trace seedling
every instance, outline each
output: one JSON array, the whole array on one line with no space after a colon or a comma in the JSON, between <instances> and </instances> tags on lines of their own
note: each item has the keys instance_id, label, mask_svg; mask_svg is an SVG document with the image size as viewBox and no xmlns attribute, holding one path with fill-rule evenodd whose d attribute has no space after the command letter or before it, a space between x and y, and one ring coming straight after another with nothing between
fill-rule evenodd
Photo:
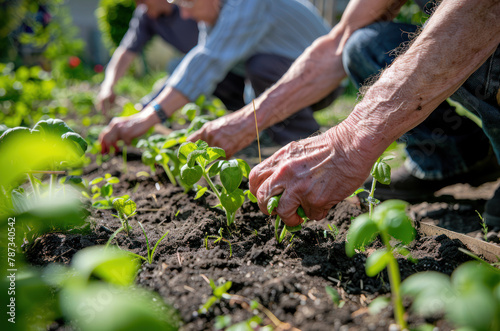
<instances>
[{"instance_id":1,"label":"seedling","mask_svg":"<svg viewBox=\"0 0 500 331\"><path fill-rule=\"evenodd\" d=\"M117 211L118 215L111 215L120 219L121 227L119 228L112 234L106 245L107 247L118 233L125 230L128 236L131 229L132 229L129 224L128 221L129 218L136 214L136 203L130 199L117 198L112 201L113 208Z\"/></svg>"},{"instance_id":2,"label":"seedling","mask_svg":"<svg viewBox=\"0 0 500 331\"><path fill-rule=\"evenodd\" d=\"M354 192L351 196L354 196L362 192L368 192L368 197L367 199L369 207L369 214L371 215L374 207L380 203L380 201L374 197L376 185L377 181L385 185L389 185L391 181L391 167L386 162L394 158L391 156L386 156L382 155L375 163L371 169L372 181L371 189L367 190L363 188L360 188Z\"/></svg>"},{"instance_id":3,"label":"seedling","mask_svg":"<svg viewBox=\"0 0 500 331\"><path fill-rule=\"evenodd\" d=\"M486 242L488 242L488 227L481 214L476 210L476 212L481 220L480 223L482 227L483 237Z\"/></svg>"},{"instance_id":4,"label":"seedling","mask_svg":"<svg viewBox=\"0 0 500 331\"><path fill-rule=\"evenodd\" d=\"M209 250L208 245L208 239L211 238L216 240L212 243L216 244L220 242L221 241L228 243L230 251L230 258L232 255L232 251L231 242L223 237L222 232L223 232L223 228L220 228L218 232L219 234L219 236L213 235L207 235L205 238L205 247L208 251Z\"/></svg>"},{"instance_id":5,"label":"seedling","mask_svg":"<svg viewBox=\"0 0 500 331\"><path fill-rule=\"evenodd\" d=\"M390 239L393 238L405 244L409 244L414 239L415 231L410 220L405 211L408 203L398 200L387 200L381 204L373 211L372 215L368 214L363 214L354 219L349 229L347 236L346 252L349 257L355 255L355 250L370 244L379 234L385 247L376 251L367 258L366 265L366 272L368 276L373 277L380 273L383 269L387 267L388 271L396 320L403 330L407 328L404 318L404 310L401 297L400 288L400 276L399 269L396 258L394 256L394 251L404 254L408 254L408 250L400 250L390 244Z\"/></svg>"},{"instance_id":6,"label":"seedling","mask_svg":"<svg viewBox=\"0 0 500 331\"><path fill-rule=\"evenodd\" d=\"M462 330L500 330L500 271L484 262L470 261L458 267L450 277L437 272L421 272L408 277L402 284L402 293L413 297L412 309L418 313L425 316L434 315L438 312L444 312L447 320Z\"/></svg>"},{"instance_id":7,"label":"seedling","mask_svg":"<svg viewBox=\"0 0 500 331\"><path fill-rule=\"evenodd\" d=\"M146 165L150 166L152 173L156 173L155 164L161 165L170 181L173 185L177 185L176 177L180 174L179 168L180 164L176 152L171 148L181 143L185 142L186 138L184 133L175 132L169 136L153 135L146 139L138 140L137 147L143 149L142 162Z\"/></svg>"},{"instance_id":8,"label":"seedling","mask_svg":"<svg viewBox=\"0 0 500 331\"><path fill-rule=\"evenodd\" d=\"M146 240L147 250L147 257L144 257L140 255L134 253L130 253L135 256L136 256L141 259L148 262L149 264L153 264L154 255L159 244L168 234L169 232L168 230L156 243L152 249L150 247L148 238L145 230L141 222L138 222L138 223L142 230Z\"/></svg>"},{"instance_id":9,"label":"seedling","mask_svg":"<svg viewBox=\"0 0 500 331\"><path fill-rule=\"evenodd\" d=\"M345 302L346 301L341 300L341 298L337 290L329 286L326 286L325 289L326 292L333 302L336 307L341 308L344 306Z\"/></svg>"},{"instance_id":10,"label":"seedling","mask_svg":"<svg viewBox=\"0 0 500 331\"><path fill-rule=\"evenodd\" d=\"M324 230L323 233L325 240L327 237L329 233L332 237L334 241L339 233L339 230L335 224L329 225L331 224L327 224L328 230Z\"/></svg>"},{"instance_id":11,"label":"seedling","mask_svg":"<svg viewBox=\"0 0 500 331\"><path fill-rule=\"evenodd\" d=\"M302 229L302 225L293 226L293 227L285 225L279 234L279 228L281 224L281 218L277 214L275 224L275 237L279 244L282 242L286 236L287 233L292 233L300 231ZM281 195L279 195L270 198L268 202L267 210L270 215L278 205ZM304 221L304 223L308 221L308 219L302 207L298 207L297 212Z\"/></svg>"},{"instance_id":12,"label":"seedling","mask_svg":"<svg viewBox=\"0 0 500 331\"><path fill-rule=\"evenodd\" d=\"M104 177L98 177L93 179L89 184L91 186L90 193L92 194L92 198L87 191L82 191L82 195L90 199L94 200L92 206L97 209L113 209L113 200L117 198L128 199L129 197L128 195L124 195L119 197L114 197L113 194L114 190L113 185L118 183L121 181L116 177L106 173Z\"/></svg>"},{"instance_id":13,"label":"seedling","mask_svg":"<svg viewBox=\"0 0 500 331\"><path fill-rule=\"evenodd\" d=\"M226 212L227 225L230 226L234 223L236 213L243 203L246 195L253 201L257 200L248 190L244 192L239 187L243 177L248 177L250 171L250 167L244 160L238 159L234 159L227 161L215 160L226 157L224 149L216 147L209 147L206 142L199 140L195 143L187 142L181 145L179 149L178 156L181 162L185 162L181 169L181 176L186 185L191 186L195 184L203 177L212 191L200 189L198 191L197 198L201 197L205 192L209 192L215 195L218 199L220 203L214 207L220 207ZM223 186L214 184L211 178L218 175Z\"/></svg>"},{"instance_id":14,"label":"seedling","mask_svg":"<svg viewBox=\"0 0 500 331\"><path fill-rule=\"evenodd\" d=\"M213 293L211 297L207 300L203 306L199 308L198 313L201 314L206 314L211 307L222 299L224 295L227 295L227 291L231 288L232 284L232 281L224 282L218 286L216 286L214 281L210 278L209 283L213 291Z\"/></svg>"}]
</instances>

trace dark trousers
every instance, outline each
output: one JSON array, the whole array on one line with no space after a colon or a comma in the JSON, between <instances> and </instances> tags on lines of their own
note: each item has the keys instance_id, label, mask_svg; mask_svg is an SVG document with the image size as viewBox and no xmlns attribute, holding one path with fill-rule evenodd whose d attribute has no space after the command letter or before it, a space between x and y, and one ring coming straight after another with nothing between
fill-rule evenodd
<instances>
[{"instance_id":1,"label":"dark trousers","mask_svg":"<svg viewBox=\"0 0 500 331\"><path fill-rule=\"evenodd\" d=\"M490 143L488 138L480 127L466 117L459 116L447 102L443 102L425 121L405 134L402 139L406 144L406 151L408 156L406 164L409 170L416 176L423 179L440 179L467 172L471 167L487 158L490 150ZM409 34L417 31L417 26L390 22L382 22L373 24L358 30L347 41L343 55L344 67L350 78L359 86L365 84L393 61L397 55L397 48L409 42ZM474 107L468 107L468 103L463 103L470 111L475 111ZM476 81L476 86L469 88L475 88L480 85ZM483 127L489 125L483 122Z\"/></svg>"}]
</instances>

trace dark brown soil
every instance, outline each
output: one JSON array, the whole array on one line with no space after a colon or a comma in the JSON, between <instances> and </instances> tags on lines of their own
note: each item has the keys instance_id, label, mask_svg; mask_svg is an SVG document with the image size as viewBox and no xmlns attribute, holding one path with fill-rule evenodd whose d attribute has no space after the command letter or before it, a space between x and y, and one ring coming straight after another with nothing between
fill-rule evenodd
<instances>
[{"instance_id":1,"label":"dark brown soil","mask_svg":"<svg viewBox=\"0 0 500 331\"><path fill-rule=\"evenodd\" d=\"M273 220L262 214L254 204L246 201L232 228L226 228L224 212L209 207L217 203L211 198L194 199L194 193L184 194L182 189L169 184L161 169L153 177L137 176L138 171L149 171L148 167L142 165L136 155L130 154L127 173L120 172L123 166L121 158L115 157L101 166L91 165L84 171L87 180L109 173L119 177L121 181L115 188L115 195L129 194L137 204L138 213L131 222L133 230L129 238L123 233L118 235L116 241L121 247L146 256L145 240L137 222L144 224L150 241L155 242L168 230L168 236L159 246L154 263L143 265L137 281L140 285L156 291L179 311L184 323L183 330L214 330L217 316L230 316L232 324L246 320L256 314L264 319L263 325L271 323L261 311L251 310L246 304L224 299L216 304L205 314L196 313L212 293L207 280L211 279L218 283L232 280L232 286L228 293L257 301L268 309L281 321L301 330L387 330L394 321L391 307L386 308L376 315L371 315L366 307L377 296L389 296L388 278L386 273L374 278L366 276L364 266L366 256L382 245L377 241L365 251L350 258L345 255L345 238L351 219L364 212L353 200L345 201L334 207L323 221L311 222L290 241L278 244L274 238ZM88 234L69 234L51 233L38 238L27 252L29 263L41 266L56 262L69 263L76 252L84 247L106 243L110 233L119 227L119 221L107 210L92 210L92 232ZM475 210L482 211L484 203L496 186L490 185L482 195L472 193L476 198L464 196L453 199L447 196L438 201L413 205L410 210L415 218L475 236L482 236L481 226ZM419 236L410 247L412 256L418 260L415 264L402 257L398 259L403 279L416 272L427 270L436 270L449 274L469 257L457 250L464 245L445 236L431 237ZM426 320L409 314L410 326L414 327L426 322L435 324L441 330L452 329L438 315L435 320ZM326 285L335 288L345 303L341 308L336 307L325 291ZM214 244L214 239L206 237L216 235L222 227L224 239L230 240L231 246L225 242ZM324 232L328 224L335 225L341 231L336 237ZM490 232L490 238L498 241L498 233Z\"/></svg>"}]
</instances>

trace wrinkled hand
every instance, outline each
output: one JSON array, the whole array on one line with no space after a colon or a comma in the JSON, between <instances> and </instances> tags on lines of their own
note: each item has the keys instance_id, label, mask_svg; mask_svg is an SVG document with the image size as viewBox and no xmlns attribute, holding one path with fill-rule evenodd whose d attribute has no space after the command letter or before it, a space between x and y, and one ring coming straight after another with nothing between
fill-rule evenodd
<instances>
[{"instance_id":1,"label":"wrinkled hand","mask_svg":"<svg viewBox=\"0 0 500 331\"><path fill-rule=\"evenodd\" d=\"M252 170L249 177L250 190L257 197L260 210L267 214L266 208L269 199L273 196L283 193L276 211L285 223L290 226L295 226L303 222L297 213L297 209L300 205L304 209L306 216L313 220L323 219L327 214L330 208L347 197L360 187L369 174L371 166L371 160L364 160L358 151L352 147L349 139L346 134L341 134L337 126L322 135L291 143L281 149Z\"/></svg>"},{"instance_id":2,"label":"wrinkled hand","mask_svg":"<svg viewBox=\"0 0 500 331\"><path fill-rule=\"evenodd\" d=\"M96 108L100 111L104 113L107 113L111 108L115 101L116 97L116 96L112 88L101 88L97 97Z\"/></svg>"},{"instance_id":3,"label":"wrinkled hand","mask_svg":"<svg viewBox=\"0 0 500 331\"><path fill-rule=\"evenodd\" d=\"M228 158L245 147L251 144L256 137L256 131L254 122L246 119L239 110L217 119L204 124L201 129L200 129L189 136L188 141L195 142L200 139L206 142L211 146L223 148L225 151Z\"/></svg>"},{"instance_id":4,"label":"wrinkled hand","mask_svg":"<svg viewBox=\"0 0 500 331\"><path fill-rule=\"evenodd\" d=\"M129 145L133 139L147 132L150 127L160 122L156 115L150 108L148 108L139 113L128 117L123 117L113 118L106 128L100 134L99 139L101 146L101 153L105 154L109 152L111 145L118 151L117 142L121 139L125 144Z\"/></svg>"}]
</instances>

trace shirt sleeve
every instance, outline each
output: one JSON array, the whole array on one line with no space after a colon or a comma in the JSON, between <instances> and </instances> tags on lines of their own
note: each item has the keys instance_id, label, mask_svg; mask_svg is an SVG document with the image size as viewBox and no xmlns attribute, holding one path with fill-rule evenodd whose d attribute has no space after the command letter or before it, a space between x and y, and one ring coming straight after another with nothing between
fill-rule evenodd
<instances>
[{"instance_id":1,"label":"shirt sleeve","mask_svg":"<svg viewBox=\"0 0 500 331\"><path fill-rule=\"evenodd\" d=\"M214 91L217 84L226 76L229 71L238 61L247 59L263 37L269 30L272 25L267 2L255 0L247 0L235 2L227 2L220 12L218 20L206 37L200 32L200 43L188 53L168 81L167 85L173 87L191 100L195 100L201 94L210 94Z\"/></svg>"},{"instance_id":2,"label":"shirt sleeve","mask_svg":"<svg viewBox=\"0 0 500 331\"><path fill-rule=\"evenodd\" d=\"M142 50L144 46L153 36L152 31L150 27L150 18L146 15L147 9L144 5L139 5L135 10L127 31L120 43L120 47L124 48L131 52L138 53Z\"/></svg>"}]
</instances>

